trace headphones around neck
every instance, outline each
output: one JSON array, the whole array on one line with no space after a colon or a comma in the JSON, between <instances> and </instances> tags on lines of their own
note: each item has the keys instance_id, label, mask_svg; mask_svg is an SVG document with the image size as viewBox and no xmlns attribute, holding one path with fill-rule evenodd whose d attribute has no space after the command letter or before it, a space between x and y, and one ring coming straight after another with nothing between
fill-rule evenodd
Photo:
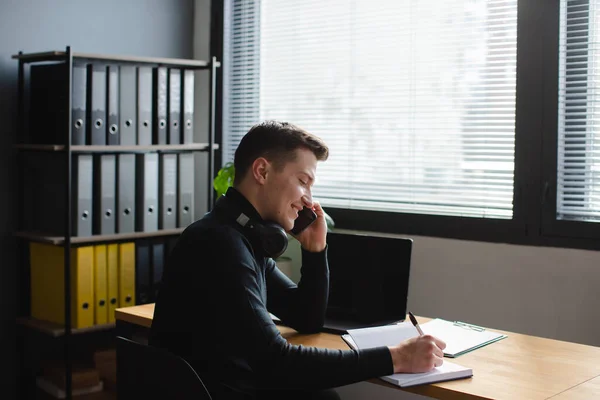
<instances>
[{"instance_id":1,"label":"headphones around neck","mask_svg":"<svg viewBox=\"0 0 600 400\"><path fill-rule=\"evenodd\" d=\"M231 219L244 228L245 230L253 240L250 242L258 241L263 252L269 257L275 259L281 256L287 248L288 244L288 239L287 234L281 226L275 223L263 221L257 221L251 218L243 212L239 206L232 200L223 195L215 202L215 210L222 209L227 215Z\"/></svg>"}]
</instances>

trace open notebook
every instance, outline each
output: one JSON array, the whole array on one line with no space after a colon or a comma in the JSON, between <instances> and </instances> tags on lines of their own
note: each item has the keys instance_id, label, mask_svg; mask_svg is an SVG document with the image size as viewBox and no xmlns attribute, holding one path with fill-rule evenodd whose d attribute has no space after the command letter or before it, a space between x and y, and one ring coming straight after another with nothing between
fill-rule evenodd
<instances>
[{"instance_id":1,"label":"open notebook","mask_svg":"<svg viewBox=\"0 0 600 400\"><path fill-rule=\"evenodd\" d=\"M381 346L387 346L396 345L402 341L418 335L418 333L412 324L408 322L398 324L349 330L347 335L342 336L349 346L355 349L363 349ZM406 387L471 377L473 373L472 369L448 362L444 361L443 365L424 373L398 373L391 375L379 377L383 380L401 387Z\"/></svg>"}]
</instances>

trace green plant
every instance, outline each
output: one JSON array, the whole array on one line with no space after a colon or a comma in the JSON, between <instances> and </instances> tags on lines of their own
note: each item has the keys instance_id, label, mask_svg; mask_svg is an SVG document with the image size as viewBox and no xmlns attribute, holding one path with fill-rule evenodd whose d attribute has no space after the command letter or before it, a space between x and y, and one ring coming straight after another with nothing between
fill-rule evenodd
<instances>
[{"instance_id":1,"label":"green plant","mask_svg":"<svg viewBox=\"0 0 600 400\"><path fill-rule=\"evenodd\" d=\"M217 194L217 198L225 194L228 188L233 185L235 174L234 164L232 162L228 162L219 170L216 176L213 181L213 186ZM335 225L334 220L325 211L325 218L328 230L332 230Z\"/></svg>"},{"instance_id":2,"label":"green plant","mask_svg":"<svg viewBox=\"0 0 600 400\"><path fill-rule=\"evenodd\" d=\"M228 188L233 185L235 174L234 164L232 162L228 162L219 170L217 175L213 181L213 186L217 194L217 198L218 198L225 194Z\"/></svg>"}]
</instances>

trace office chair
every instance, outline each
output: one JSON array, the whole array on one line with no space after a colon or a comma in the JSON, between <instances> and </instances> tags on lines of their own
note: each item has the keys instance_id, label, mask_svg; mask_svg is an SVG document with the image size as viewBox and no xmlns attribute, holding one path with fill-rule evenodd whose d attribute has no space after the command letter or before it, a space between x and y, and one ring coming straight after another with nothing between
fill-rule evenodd
<instances>
[{"instance_id":1,"label":"office chair","mask_svg":"<svg viewBox=\"0 0 600 400\"><path fill-rule=\"evenodd\" d=\"M145 400L158 399L197 400L212 400L211 396L200 378L188 362L182 358L161 348L145 345L117 335L117 394L119 400L141 399Z\"/></svg>"}]
</instances>

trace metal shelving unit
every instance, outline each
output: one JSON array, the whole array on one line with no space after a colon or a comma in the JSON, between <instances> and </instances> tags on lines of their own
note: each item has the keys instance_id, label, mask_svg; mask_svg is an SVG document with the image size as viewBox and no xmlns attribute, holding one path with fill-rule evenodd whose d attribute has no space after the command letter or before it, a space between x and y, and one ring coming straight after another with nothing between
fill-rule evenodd
<instances>
[{"instance_id":1,"label":"metal shelving unit","mask_svg":"<svg viewBox=\"0 0 600 400\"><path fill-rule=\"evenodd\" d=\"M64 339L63 353L66 375L66 399L72 399L72 358L71 335L109 330L114 328L114 324L105 324L83 329L73 329L71 321L72 316L71 303L71 248L80 244L110 242L155 237L166 237L180 234L184 228L144 232L123 233L111 235L95 235L87 237L72 237L73 206L72 201L72 155L86 153L141 153L156 152L161 153L204 152L208 153L208 182L212 182L214 175L214 152L220 148L215 142L215 119L216 75L221 63L214 57L209 61L131 56L96 54L74 52L68 45L65 51L54 51L25 54L21 52L11 57L18 61L18 139L25 142L29 137L25 122L28 117L26 112L25 89L26 65L34 63L63 62L68 66L68 102L65 106L68 113L67 123L65 126L66 144L47 144L21 143L14 146L18 154L26 152L56 152L64 154L66 161L65 179L67 183L65 192L66 216L64 223L64 236L45 235L44 233L19 231L14 234L26 243L39 242L64 247L64 270L65 322L64 326L37 320L27 316L18 318L17 324L52 337L60 337ZM192 70L206 70L210 75L209 128L208 143L196 143L176 145L105 146L87 145L72 145L72 104L73 66L74 60L79 61L111 63L117 65L131 64L139 66L164 67ZM18 173L19 192L21 199L24 195L23 183L24 173L23 169L19 164ZM207 191L208 205L213 204L214 191L209 187ZM20 212L20 222L23 226L25 210Z\"/></svg>"}]
</instances>

